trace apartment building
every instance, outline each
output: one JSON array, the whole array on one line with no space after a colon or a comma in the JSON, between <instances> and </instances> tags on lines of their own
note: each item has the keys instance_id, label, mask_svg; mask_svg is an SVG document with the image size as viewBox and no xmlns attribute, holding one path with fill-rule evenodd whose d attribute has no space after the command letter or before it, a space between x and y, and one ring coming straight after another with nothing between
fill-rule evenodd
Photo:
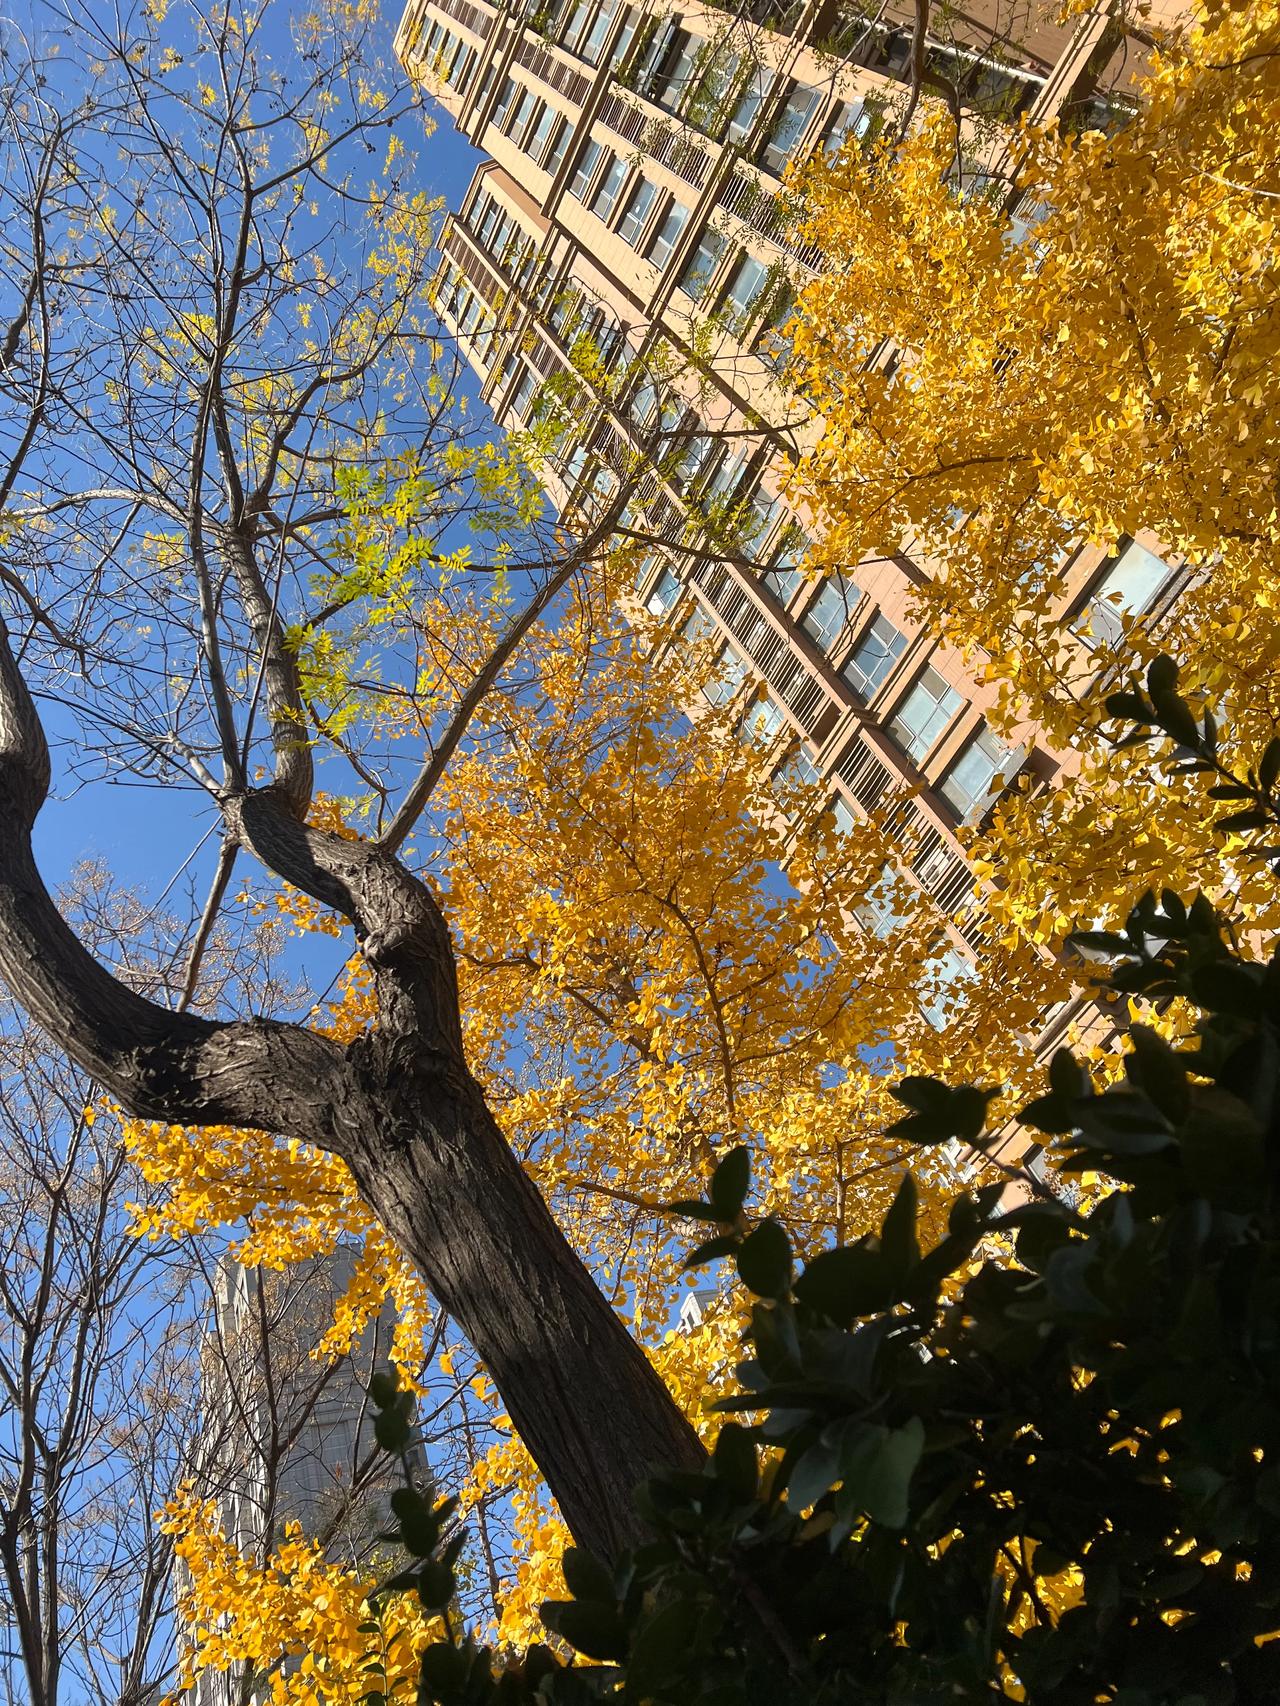
<instances>
[{"instance_id":1,"label":"apartment building","mask_svg":"<svg viewBox=\"0 0 1280 1706\"><path fill-rule=\"evenodd\" d=\"M479 0L410 0L396 38L397 52L487 156L445 231L440 303L500 423L525 426L588 336L602 370L643 374L624 393L602 386L592 407L578 408L563 464L547 480L560 508L595 514L643 459L625 518L661 544L646 555L636 593L686 637L714 636L723 664L721 693L742 693L748 733L776 758L777 774L826 784L837 826L851 833L867 813L889 813L903 873L937 906L943 979L962 985L983 945L983 904L956 833L982 819L1009 785L1050 785L1064 762L1029 725L1008 742L986 725L993 694L910 616L911 591L930 567L911 546L816 584L800 574L805 522L777 497L785 461L814 429L776 380L792 299L823 258L792 235L783 177L789 165L853 137L868 139L904 99L915 11L897 2L864 13L832 0L746 0L745 9L625 4L625 0L548 0L541 10ZM1060 27L989 0L967 13L939 9L926 60L976 113L1049 119L1087 129L1121 124L1134 108L1130 85L1145 52L1102 7ZM1088 635L1175 596L1179 574L1144 537L1108 556L1082 545L1067 568L1064 616ZM960 186L971 194L999 175L1005 129L976 123ZM1047 1017L1040 1047L1054 1048L1083 1004L1073 1001ZM663 372L644 371L646 352L662 345L678 354ZM690 515L712 518L713 544L690 533ZM892 915L869 907L865 927L884 930ZM925 1016L941 1028L949 1015L945 996Z\"/></svg>"}]
</instances>

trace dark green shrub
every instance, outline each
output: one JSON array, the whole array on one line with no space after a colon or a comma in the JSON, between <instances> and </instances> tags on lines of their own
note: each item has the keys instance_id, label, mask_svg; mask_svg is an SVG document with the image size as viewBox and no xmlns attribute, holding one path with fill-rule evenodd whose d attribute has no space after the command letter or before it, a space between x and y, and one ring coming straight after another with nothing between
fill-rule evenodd
<instances>
[{"instance_id":1,"label":"dark green shrub","mask_svg":"<svg viewBox=\"0 0 1280 1706\"><path fill-rule=\"evenodd\" d=\"M1085 1213L1051 1193L1008 1209L1001 1184L955 1200L944 1240L926 1253L917 1244L915 1187L908 1173L878 1236L819 1255L797 1275L785 1229L771 1219L748 1225L749 1158L738 1150L718 1167L706 1202L679 1206L717 1229L692 1261L729 1254L755 1301L736 1395L705 1473L660 1476L638 1494L654 1540L611 1570L575 1552L564 1565L573 1598L543 1612L561 1647L600 1663L574 1663L544 1648L508 1664L463 1636L426 1653L423 1698L444 1703L647 1701L657 1706L818 1706L830 1702L938 1703L1024 1699L1038 1706L1208 1706L1280 1700L1280 957L1257 958L1231 938L1208 901L1147 896L1119 932L1081 937L1083 950L1115 958L1110 987L1159 1002L1179 998L1199 1017L1177 1046L1143 1025L1130 1028L1122 1082L1099 1092L1067 1052L1052 1061L1047 1091L1019 1116L1050 1141L1050 1162L1064 1175L1095 1172L1115 1186ZM1176 669L1162 659L1141 690L1110 701L1145 737L1168 735L1182 764L1218 772L1234 830L1274 832L1280 742L1244 777L1222 768L1212 719L1198 720L1177 693ZM957 1137L982 1148L990 1091L908 1079L896 1092L908 1111L896 1129L922 1145ZM416 1494L400 1498L403 1539L423 1562L395 1583L440 1606L449 1598L457 1541ZM394 1409L390 1382L375 1395Z\"/></svg>"}]
</instances>

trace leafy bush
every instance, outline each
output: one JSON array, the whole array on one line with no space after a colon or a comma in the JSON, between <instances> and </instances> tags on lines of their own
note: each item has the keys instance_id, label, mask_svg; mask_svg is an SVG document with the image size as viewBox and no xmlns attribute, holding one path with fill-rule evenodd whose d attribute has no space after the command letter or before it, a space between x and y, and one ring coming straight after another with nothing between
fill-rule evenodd
<instances>
[{"instance_id":1,"label":"leafy bush","mask_svg":"<svg viewBox=\"0 0 1280 1706\"><path fill-rule=\"evenodd\" d=\"M1164 894L1135 906L1122 931L1080 937L1082 950L1115 958L1110 987L1194 1014L1179 1043L1132 1024L1121 1082L1099 1091L1067 1051L1052 1060L1047 1091L1019 1116L1051 1140L1050 1161L1065 1176L1091 1171L1115 1186L1085 1213L1048 1191L1010 1207L1002 1183L956 1199L943 1241L922 1253L909 1172L877 1236L818 1255L797 1274L787 1233L774 1219L748 1224L749 1156L738 1149L719 1165L706 1201L677 1206L717 1229L690 1261L730 1255L755 1300L737 1395L704 1473L660 1475L637 1495L654 1539L611 1569L577 1551L564 1559L572 1599L544 1607L558 1646L503 1660L459 1631L423 1656L423 1699L442 1703L644 1701L660 1706L1024 1700L1043 1706L1215 1706L1280 1698L1280 955L1264 960L1237 942L1207 900ZM1168 736L1181 764L1219 772L1214 794L1233 803L1229 832L1275 832L1280 742L1244 777L1223 766L1211 717L1198 720L1178 693L1175 667L1160 659L1145 686L1109 701L1141 739ZM396 1497L402 1540L419 1561L386 1591L418 1591L429 1608L447 1611L459 1541L441 1507L408 1488ZM956 1137L983 1148L990 1090L907 1079L896 1092L908 1111L895 1129L924 1146ZM377 1387L385 1443L402 1447L411 1423L389 1379Z\"/></svg>"}]
</instances>

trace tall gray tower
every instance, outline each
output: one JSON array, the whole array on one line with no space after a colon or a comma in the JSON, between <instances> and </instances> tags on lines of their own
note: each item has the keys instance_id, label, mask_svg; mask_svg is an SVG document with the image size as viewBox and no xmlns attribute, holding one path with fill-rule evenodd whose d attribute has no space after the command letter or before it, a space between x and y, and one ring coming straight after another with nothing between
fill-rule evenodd
<instances>
[{"instance_id":1,"label":"tall gray tower","mask_svg":"<svg viewBox=\"0 0 1280 1706\"><path fill-rule=\"evenodd\" d=\"M213 1308L202 1347L205 1428L199 1481L218 1506L223 1533L246 1555L264 1560L284 1537L286 1526L295 1522L336 1563L368 1569L385 1553L388 1574L398 1564L390 1544L378 1538L389 1526L387 1497L400 1480L399 1469L376 1445L368 1386L373 1373L387 1362L395 1318L389 1305L365 1330L349 1355L336 1360L316 1353L354 1273L358 1251L340 1246L332 1255L295 1264L283 1272L246 1268L228 1257L217 1270ZM203 1672L192 1691L192 1706L252 1706L268 1692L260 1679L231 1673Z\"/></svg>"}]
</instances>

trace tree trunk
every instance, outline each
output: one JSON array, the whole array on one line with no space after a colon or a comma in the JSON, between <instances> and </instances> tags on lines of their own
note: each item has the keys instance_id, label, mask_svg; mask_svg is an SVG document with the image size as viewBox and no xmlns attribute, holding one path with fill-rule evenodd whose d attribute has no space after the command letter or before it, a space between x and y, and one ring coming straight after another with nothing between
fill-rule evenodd
<instances>
[{"instance_id":1,"label":"tree trunk","mask_svg":"<svg viewBox=\"0 0 1280 1706\"><path fill-rule=\"evenodd\" d=\"M695 1434L564 1236L499 1130L465 1062L455 964L448 929L432 891L388 850L306 825L285 788L239 792L222 801L228 833L280 877L349 918L374 978L379 1014L375 1029L345 1048L303 1027L264 1019L222 1022L160 1008L121 984L76 939L45 889L32 857L29 832L49 786L49 760L42 729L0 623L0 973L37 1022L133 1114L176 1123L241 1125L324 1146L347 1162L365 1199L472 1342L579 1544L607 1560L642 1536L631 1498L637 1483L654 1469L699 1465L703 1455Z\"/></svg>"},{"instance_id":2,"label":"tree trunk","mask_svg":"<svg viewBox=\"0 0 1280 1706\"><path fill-rule=\"evenodd\" d=\"M364 1107L342 1148L362 1193L400 1248L417 1264L434 1297L456 1318L493 1380L514 1426L555 1495L576 1542L608 1560L643 1537L631 1498L639 1481L658 1468L700 1466L703 1450L664 1386L570 1245L491 1117L475 1082L392 1059L374 1037L360 1064Z\"/></svg>"}]
</instances>

